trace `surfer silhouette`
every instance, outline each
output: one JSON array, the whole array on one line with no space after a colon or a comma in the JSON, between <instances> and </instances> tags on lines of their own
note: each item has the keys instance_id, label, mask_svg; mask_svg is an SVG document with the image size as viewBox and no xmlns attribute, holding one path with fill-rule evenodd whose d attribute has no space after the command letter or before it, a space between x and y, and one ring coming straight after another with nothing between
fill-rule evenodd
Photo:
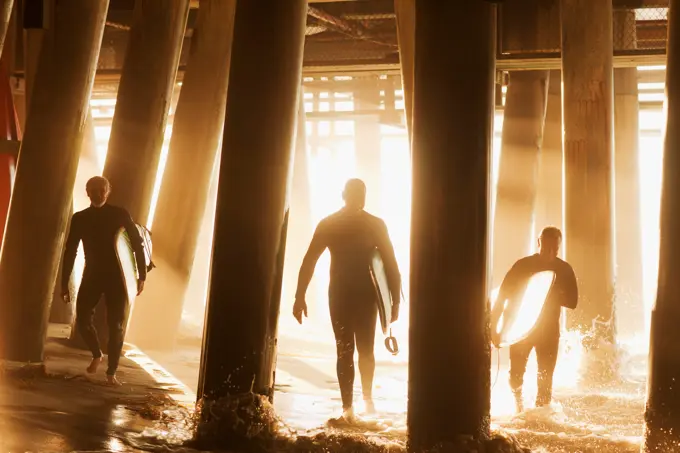
<instances>
[{"instance_id":1,"label":"surfer silhouette","mask_svg":"<svg viewBox=\"0 0 680 453\"><path fill-rule=\"evenodd\" d=\"M346 184L343 194L345 206L337 212L323 219L317 227L300 269L293 314L300 324L308 309L305 296L317 262L322 253L328 248L331 255L329 294L330 315L337 346L337 372L343 407L343 418L348 422L354 421L353 400L353 387L355 375L354 353L357 348L363 395L367 412L375 412L372 391L375 368L374 345L378 312L376 291L370 272L371 259L377 248L383 260L392 298L392 322L398 318L401 279L393 247L384 220L365 212L366 187L363 181L351 178Z\"/></svg>"},{"instance_id":2,"label":"surfer silhouette","mask_svg":"<svg viewBox=\"0 0 680 453\"><path fill-rule=\"evenodd\" d=\"M142 292L146 275L146 266L141 237L129 214L125 209L107 204L111 188L109 181L100 176L89 179L86 185L86 192L91 201L91 207L74 214L71 221L63 259L62 286L62 296L65 302L70 303L68 284L73 268L79 244L82 240L85 258L85 267L76 302L76 327L94 357L87 369L87 373L95 373L102 361L102 353L93 321L95 309L103 294L105 298L109 334L107 382L112 385L119 385L116 375L124 340L124 329L129 308L126 291L115 248L115 237L121 227L126 230L134 251L139 275L137 290L138 294Z\"/></svg>"},{"instance_id":3,"label":"surfer silhouette","mask_svg":"<svg viewBox=\"0 0 680 453\"><path fill-rule=\"evenodd\" d=\"M548 406L551 402L553 377L558 355L560 335L560 320L562 307L575 309L578 301L578 291L576 278L572 267L557 256L562 239L562 232L557 227L545 227L538 240L539 253L518 260L507 273L501 285L498 296L498 302L514 298L524 291L531 276L542 271L553 271L555 275L554 283L546 299L539 317L533 329L526 338L510 346L510 385L516 400L517 412L523 412L522 387L528 359L532 350L536 350L538 370L536 407ZM491 325L496 326L504 308L502 303L496 303L491 316ZM498 346L500 341L499 335L492 328L494 345Z\"/></svg>"}]
</instances>

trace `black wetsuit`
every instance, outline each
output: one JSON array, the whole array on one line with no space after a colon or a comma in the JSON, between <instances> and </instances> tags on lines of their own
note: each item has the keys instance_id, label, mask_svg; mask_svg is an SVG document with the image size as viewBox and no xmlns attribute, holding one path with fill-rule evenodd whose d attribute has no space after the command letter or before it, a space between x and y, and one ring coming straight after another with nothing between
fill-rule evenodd
<instances>
[{"instance_id":1,"label":"black wetsuit","mask_svg":"<svg viewBox=\"0 0 680 453\"><path fill-rule=\"evenodd\" d=\"M106 204L101 207L90 207L73 215L64 253L62 279L62 288L67 288L80 241L82 240L85 258L85 266L76 304L76 327L95 358L103 356L93 322L95 309L102 295L105 296L109 334L108 365L107 375L114 375L117 369L124 341L124 335L129 309L123 278L118 263L114 243L116 234L122 226L126 229L135 253L140 280L146 280L146 266L141 237L129 214L125 209Z\"/></svg>"},{"instance_id":2,"label":"black wetsuit","mask_svg":"<svg viewBox=\"0 0 680 453\"><path fill-rule=\"evenodd\" d=\"M535 328L526 339L510 346L510 385L514 392L520 392L522 387L527 364L531 352L535 347L538 367L538 389L536 407L550 404L552 397L552 384L559 348L561 307L572 309L576 308L578 300L578 291L576 279L573 269L568 263L558 258L548 262L537 254L518 260L506 275L500 288L498 301L502 301L525 289L528 277L542 271L551 270L555 272L555 281L542 310Z\"/></svg>"},{"instance_id":3,"label":"black wetsuit","mask_svg":"<svg viewBox=\"0 0 680 453\"><path fill-rule=\"evenodd\" d=\"M400 285L398 266L385 223L380 219L364 211L354 211L343 209L321 221L316 230L303 264L302 276L306 265L313 268L320 255L328 248L331 254L329 293L330 314L337 347L337 373L344 410L350 408L353 401L354 365L355 346L358 352L363 395L365 400L372 400L372 386L375 368L374 345L377 316L376 294L369 268L374 250L380 251L387 272L396 288ZM307 289L300 279L296 295L298 299L303 298Z\"/></svg>"}]
</instances>

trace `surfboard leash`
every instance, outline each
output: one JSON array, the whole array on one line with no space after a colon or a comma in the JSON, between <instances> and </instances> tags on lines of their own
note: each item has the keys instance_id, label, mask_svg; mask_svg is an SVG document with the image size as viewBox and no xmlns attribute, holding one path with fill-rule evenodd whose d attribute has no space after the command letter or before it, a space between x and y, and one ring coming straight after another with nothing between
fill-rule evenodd
<instances>
[{"instance_id":1,"label":"surfboard leash","mask_svg":"<svg viewBox=\"0 0 680 453\"><path fill-rule=\"evenodd\" d=\"M495 378L491 388L494 389L496 384L498 381L500 373L500 348L493 348L496 350L497 360L497 369Z\"/></svg>"},{"instance_id":2,"label":"surfboard leash","mask_svg":"<svg viewBox=\"0 0 680 453\"><path fill-rule=\"evenodd\" d=\"M389 335L385 340L385 346L388 351L389 352L394 356L398 355L399 351L398 343L396 337L393 336L391 328L390 327Z\"/></svg>"},{"instance_id":3,"label":"surfboard leash","mask_svg":"<svg viewBox=\"0 0 680 453\"><path fill-rule=\"evenodd\" d=\"M392 333L391 327L389 331L389 336L386 338L384 343L387 350L394 356L398 355L399 351L398 340L394 337ZM403 289L403 285L400 289L401 293L402 300L405 301L405 297Z\"/></svg>"}]
</instances>

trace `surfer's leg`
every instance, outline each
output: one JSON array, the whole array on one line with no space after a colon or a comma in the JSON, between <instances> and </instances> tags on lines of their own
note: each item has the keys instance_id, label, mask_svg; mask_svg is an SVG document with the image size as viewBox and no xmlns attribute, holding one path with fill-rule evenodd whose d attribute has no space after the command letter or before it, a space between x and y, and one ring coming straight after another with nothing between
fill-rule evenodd
<instances>
[{"instance_id":1,"label":"surfer's leg","mask_svg":"<svg viewBox=\"0 0 680 453\"><path fill-rule=\"evenodd\" d=\"M536 406L539 407L549 405L552 399L553 373L554 375L559 348L559 331L557 332L550 332L542 337L536 344L536 351L538 372L537 383L537 395Z\"/></svg>"},{"instance_id":2,"label":"surfer's leg","mask_svg":"<svg viewBox=\"0 0 680 453\"><path fill-rule=\"evenodd\" d=\"M531 351L533 348L533 343L527 340L522 341L510 346L509 350L510 362L510 386L513 390L522 388L526 368Z\"/></svg>"},{"instance_id":3,"label":"surfer's leg","mask_svg":"<svg viewBox=\"0 0 680 453\"><path fill-rule=\"evenodd\" d=\"M522 391L524 376L531 351L533 348L533 343L528 339L527 339L510 346L509 350L510 362L509 383L515 397L517 412L523 412L523 398Z\"/></svg>"},{"instance_id":4,"label":"surfer's leg","mask_svg":"<svg viewBox=\"0 0 680 453\"><path fill-rule=\"evenodd\" d=\"M374 300L370 299L364 304L365 309L355 311L355 334L358 357L359 372L361 377L363 397L367 407L367 412L372 412L373 408L373 401L372 392L375 369L375 357L374 353L377 318L377 307Z\"/></svg>"},{"instance_id":5,"label":"surfer's leg","mask_svg":"<svg viewBox=\"0 0 680 453\"><path fill-rule=\"evenodd\" d=\"M93 361L88 369L88 372L95 372L103 355L100 346L98 339L98 335L93 320L96 307L102 294L102 291L98 280L92 275L85 274L80 286L76 302L76 328L88 348L92 352Z\"/></svg>"},{"instance_id":6,"label":"surfer's leg","mask_svg":"<svg viewBox=\"0 0 680 453\"><path fill-rule=\"evenodd\" d=\"M336 367L343 407L343 411L347 411L351 409L353 405L353 389L355 373L354 366L354 352L355 348L354 331L352 324L352 312L349 305L343 302L347 302L330 296L330 313L332 325L336 341L337 357Z\"/></svg>"},{"instance_id":7,"label":"surfer's leg","mask_svg":"<svg viewBox=\"0 0 680 453\"><path fill-rule=\"evenodd\" d=\"M127 320L128 310L128 305L125 288L121 283L115 281L106 286L105 296L107 311L107 322L109 333L108 361L107 376L111 377L115 377L123 347L124 339L124 331Z\"/></svg>"}]
</instances>

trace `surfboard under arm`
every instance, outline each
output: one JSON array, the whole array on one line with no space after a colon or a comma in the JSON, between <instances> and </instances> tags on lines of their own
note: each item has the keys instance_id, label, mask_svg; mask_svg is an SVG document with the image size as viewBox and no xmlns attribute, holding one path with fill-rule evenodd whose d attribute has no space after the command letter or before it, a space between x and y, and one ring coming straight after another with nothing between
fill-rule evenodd
<instances>
[{"instance_id":1,"label":"surfboard under arm","mask_svg":"<svg viewBox=\"0 0 680 453\"><path fill-rule=\"evenodd\" d=\"M390 289L389 280L382 258L377 248L374 252L371 262L370 270L376 292L376 302L378 306L378 312L382 330L384 335L388 336L392 317L392 311L394 303Z\"/></svg>"},{"instance_id":2,"label":"surfboard under arm","mask_svg":"<svg viewBox=\"0 0 680 453\"><path fill-rule=\"evenodd\" d=\"M493 328L500 336L500 346L509 346L525 339L530 335L539 319L546 301L555 281L555 273L551 271L542 271L528 276L525 289L522 293L511 298L505 305L502 313ZM505 301L497 301L498 304Z\"/></svg>"},{"instance_id":3,"label":"surfboard under arm","mask_svg":"<svg viewBox=\"0 0 680 453\"><path fill-rule=\"evenodd\" d=\"M121 228L116 235L115 240L115 246L116 254L126 290L129 305L133 304L137 293L137 281L138 275L137 268L137 264L131 242L125 229Z\"/></svg>"}]
</instances>

